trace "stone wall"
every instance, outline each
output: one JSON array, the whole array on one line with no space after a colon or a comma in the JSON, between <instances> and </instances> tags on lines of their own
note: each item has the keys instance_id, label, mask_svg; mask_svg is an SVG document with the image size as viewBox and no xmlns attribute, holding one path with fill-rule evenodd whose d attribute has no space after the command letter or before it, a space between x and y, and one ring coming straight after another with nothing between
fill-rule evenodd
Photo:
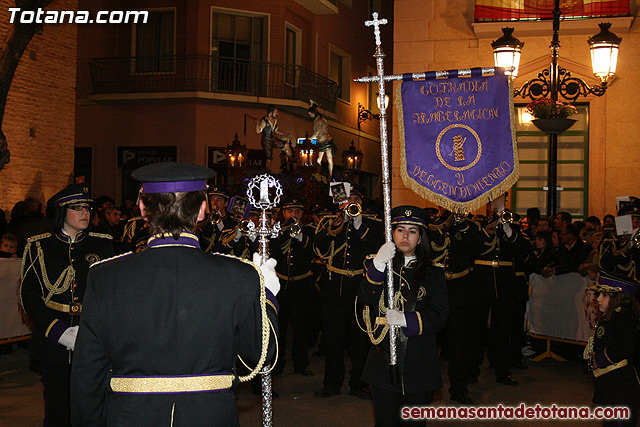
<instances>
[{"instance_id":1,"label":"stone wall","mask_svg":"<svg viewBox=\"0 0 640 427\"><path fill-rule=\"evenodd\" d=\"M73 24L44 24L42 35L35 35L25 52L16 71L8 97L2 128L7 138L12 159L0 173L2 188L0 192L0 207L8 216L15 203L28 197L34 197L44 202L68 183L73 174L75 130L76 42L77 25ZM0 41L4 38L10 26L8 7L15 7L15 1L0 0ZM46 10L77 10L77 0L55 0Z\"/></svg>"}]
</instances>

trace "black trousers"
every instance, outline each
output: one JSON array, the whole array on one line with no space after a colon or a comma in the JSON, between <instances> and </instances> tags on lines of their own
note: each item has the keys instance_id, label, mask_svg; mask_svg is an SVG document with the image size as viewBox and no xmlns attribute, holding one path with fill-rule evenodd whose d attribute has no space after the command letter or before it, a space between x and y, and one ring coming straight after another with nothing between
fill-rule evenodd
<instances>
[{"instance_id":1,"label":"black trousers","mask_svg":"<svg viewBox=\"0 0 640 427\"><path fill-rule=\"evenodd\" d=\"M490 310L491 314L490 325L488 340L488 353L489 359L495 368L496 375L498 378L510 375L510 363L511 359L510 348L510 334L511 330L510 319L511 306L512 300L505 298L492 298L485 295L481 300L479 313L480 313L479 324L486 324Z\"/></svg>"},{"instance_id":2,"label":"black trousers","mask_svg":"<svg viewBox=\"0 0 640 427\"><path fill-rule=\"evenodd\" d=\"M352 369L349 381L350 389L360 389L366 385L360 380L370 345L369 337L358 327L354 310L355 296L344 296L323 299L322 307L323 335L325 339L325 369L323 385L329 390L339 390L344 382L345 372L344 352L348 350L352 364Z\"/></svg>"},{"instance_id":3,"label":"black trousers","mask_svg":"<svg viewBox=\"0 0 640 427\"><path fill-rule=\"evenodd\" d=\"M450 304L448 322L445 330L448 344L449 353L448 373L450 384L449 391L451 395L467 393L467 385L470 378L475 375L476 366L474 347L470 341L475 338L481 331L477 327L478 311L478 307L474 305L460 305Z\"/></svg>"},{"instance_id":4,"label":"black trousers","mask_svg":"<svg viewBox=\"0 0 640 427\"><path fill-rule=\"evenodd\" d=\"M308 353L309 334L312 292L312 277L294 282L288 283L285 288L278 293L279 311L278 316L279 332L279 359L277 363L278 367L283 367L286 360L286 340L289 322L291 321L293 331L292 354L293 367L297 370L309 366Z\"/></svg>"},{"instance_id":5,"label":"black trousers","mask_svg":"<svg viewBox=\"0 0 640 427\"><path fill-rule=\"evenodd\" d=\"M375 427L389 427L407 425L420 425L424 426L427 424L426 420L403 420L401 416L401 411L403 407L423 407L430 404L432 397L433 391L403 395L403 394L371 385L371 389L373 398L375 421Z\"/></svg>"},{"instance_id":6,"label":"black trousers","mask_svg":"<svg viewBox=\"0 0 640 427\"><path fill-rule=\"evenodd\" d=\"M40 362L43 376L45 405L45 417L43 425L46 427L71 427L70 408L70 383L71 365L66 363L57 363L42 361Z\"/></svg>"}]
</instances>

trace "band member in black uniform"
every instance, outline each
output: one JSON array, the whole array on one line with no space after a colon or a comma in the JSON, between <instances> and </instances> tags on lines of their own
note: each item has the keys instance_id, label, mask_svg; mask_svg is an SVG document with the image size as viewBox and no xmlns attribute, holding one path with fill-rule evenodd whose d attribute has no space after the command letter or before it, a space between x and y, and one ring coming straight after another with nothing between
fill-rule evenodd
<instances>
[{"instance_id":1,"label":"band member in black uniform","mask_svg":"<svg viewBox=\"0 0 640 427\"><path fill-rule=\"evenodd\" d=\"M599 267L605 270L637 280L640 260L640 241L638 237L640 234L628 235L617 235L615 226L611 227L605 227L600 245L598 251ZM632 215L632 226L634 230L640 230L640 199L634 197L630 197L631 201L627 204L621 207L617 214L619 216Z\"/></svg>"},{"instance_id":2,"label":"band member in black uniform","mask_svg":"<svg viewBox=\"0 0 640 427\"><path fill-rule=\"evenodd\" d=\"M227 255L213 255L201 251L194 233L198 220L204 220L206 208L206 180L216 174L211 169L196 165L170 162L148 165L134 171L131 177L143 182L139 205L143 216L148 220L152 236L143 252L116 257L94 266L89 273L83 317L80 326L72 375L72 414L74 426L121 425L161 426L239 426L233 391L239 380L233 369L239 356L259 371L263 363L270 363L275 352L275 338L269 329L277 330L276 307L279 282L275 273L275 260L269 260L261 266Z\"/></svg>"},{"instance_id":3,"label":"band member in black uniform","mask_svg":"<svg viewBox=\"0 0 640 427\"><path fill-rule=\"evenodd\" d=\"M148 223L140 216L129 219L125 225L119 248L116 252L118 253L133 252L139 252L145 249L149 234Z\"/></svg>"},{"instance_id":4,"label":"band member in black uniform","mask_svg":"<svg viewBox=\"0 0 640 427\"><path fill-rule=\"evenodd\" d=\"M312 259L314 255L312 240L313 235L307 234L309 230L302 223L304 205L300 199L291 198L282 204L283 226L281 235L272 241L270 247L271 255L277 262L276 272L281 282L281 290L278 296L280 307L278 319L280 328L279 353L279 359L274 371L282 371L285 362L286 352L286 333L290 320L293 329L292 356L294 372L304 376L310 376L314 374L309 370L308 348L311 307L311 301L313 294Z\"/></svg>"},{"instance_id":5,"label":"band member in black uniform","mask_svg":"<svg viewBox=\"0 0 640 427\"><path fill-rule=\"evenodd\" d=\"M631 416L627 419L603 420L603 426L623 426L636 427L640 405L640 381L638 373L640 366L640 305L634 297L640 291L640 284L636 281L621 277L616 277L601 271L597 283L589 288L597 299L600 315L594 335L589 341L584 351L584 358L590 361L595 381L594 403L600 406L615 407L629 407Z\"/></svg>"},{"instance_id":6,"label":"band member in black uniform","mask_svg":"<svg viewBox=\"0 0 640 427\"><path fill-rule=\"evenodd\" d=\"M382 223L376 219L366 218L355 209L351 212L347 212L347 202L341 207L346 210L334 215L325 216L318 225L314 239L314 247L316 254L326 261L326 269L319 281L320 292L322 299L322 320L325 343L325 367L323 388L315 392L315 396L322 398L340 394L340 389L344 381L345 372L344 353L347 345L352 364L351 376L349 380L350 394L365 399L370 398L360 378L369 346L369 341L365 333L358 327L354 313L355 298L364 273L363 264L366 255L376 252L383 242ZM348 203L355 203L362 207L363 198L361 192L351 188Z\"/></svg>"},{"instance_id":7,"label":"band member in black uniform","mask_svg":"<svg viewBox=\"0 0 640 427\"><path fill-rule=\"evenodd\" d=\"M233 248L229 245L223 243L223 237L235 229L238 223L235 219L230 216L227 210L230 198L230 195L225 191L219 188L213 187L208 193L210 213L199 225L199 231L198 235L204 251L210 253L216 253L231 254Z\"/></svg>"},{"instance_id":8,"label":"band member in black uniform","mask_svg":"<svg viewBox=\"0 0 640 427\"><path fill-rule=\"evenodd\" d=\"M365 304L364 323L372 343L361 379L371 385L373 397L376 426L401 426L401 407L406 406L425 406L430 403L433 391L442 386L436 335L446 324L448 312L447 291L442 268L432 266L429 254L429 242L426 231L427 213L415 206L399 206L392 210L393 241L383 244L373 259L366 260L367 270L358 293L358 300ZM397 383L392 383L389 368L390 359L389 336L389 325L399 326L396 342L397 365L400 373ZM386 274L387 262L393 260L395 298L393 308L389 308L387 295Z\"/></svg>"},{"instance_id":9,"label":"band member in black uniform","mask_svg":"<svg viewBox=\"0 0 640 427\"><path fill-rule=\"evenodd\" d=\"M70 426L70 379L72 358L86 286L86 276L91 264L113 256L112 236L86 232L94 205L90 196L89 187L84 184L76 184L68 187L53 196L48 203L55 208L55 232L34 236L27 241L22 262L21 302L33 326L30 353L31 358L40 362L45 390L45 426Z\"/></svg>"},{"instance_id":10,"label":"band member in black uniform","mask_svg":"<svg viewBox=\"0 0 640 427\"><path fill-rule=\"evenodd\" d=\"M475 370L475 355L468 339L481 332L476 329L479 310L480 288L471 274L475 258L479 253L482 246L484 233L478 224L447 211L442 218L429 226L429 238L435 266L444 267L444 274L447 284L449 307L449 315L445 332L449 353L448 373L450 384L449 392L452 400L464 404L473 404L473 400L469 397L467 385Z\"/></svg>"},{"instance_id":11,"label":"band member in black uniform","mask_svg":"<svg viewBox=\"0 0 640 427\"><path fill-rule=\"evenodd\" d=\"M485 228L485 241L479 257L475 260L474 271L475 279L481 286L479 321L480 328L484 328L487 324L489 314L491 312L488 355L495 369L497 382L507 385L517 385L517 381L511 377L510 367L511 361L510 355L511 317L512 306L516 295L516 277L514 267L514 258L521 255L524 247L529 245L523 238L521 234L514 231L511 223L503 223L501 216L495 216ZM475 349L481 354L483 345L478 342ZM478 339L483 334L477 334Z\"/></svg>"}]
</instances>

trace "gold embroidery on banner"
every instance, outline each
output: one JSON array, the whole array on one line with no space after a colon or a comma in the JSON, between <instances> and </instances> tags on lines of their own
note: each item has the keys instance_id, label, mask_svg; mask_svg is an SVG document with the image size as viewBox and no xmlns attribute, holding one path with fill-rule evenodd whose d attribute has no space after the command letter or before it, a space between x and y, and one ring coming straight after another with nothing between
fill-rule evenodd
<instances>
[{"instance_id":1,"label":"gold embroidery on banner","mask_svg":"<svg viewBox=\"0 0 640 427\"><path fill-rule=\"evenodd\" d=\"M443 130L441 131L436 140L435 150L438 158L443 165L448 169L456 171L463 171L472 168L479 160L481 156L482 152L482 144L478 135L475 130L468 126L463 124L453 124L448 126ZM443 158L441 153L440 146L441 140L444 134L449 130L455 128L462 128L468 130L475 138L477 142L478 152L475 159L468 165L459 167L455 167L448 164Z\"/></svg>"}]
</instances>

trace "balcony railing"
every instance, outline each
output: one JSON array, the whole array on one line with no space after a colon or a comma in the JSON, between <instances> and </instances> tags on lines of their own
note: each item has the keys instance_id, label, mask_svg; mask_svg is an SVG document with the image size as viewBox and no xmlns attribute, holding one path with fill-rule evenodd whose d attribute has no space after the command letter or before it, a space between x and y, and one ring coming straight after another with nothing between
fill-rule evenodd
<instances>
[{"instance_id":1,"label":"balcony railing","mask_svg":"<svg viewBox=\"0 0 640 427\"><path fill-rule=\"evenodd\" d=\"M335 112L338 89L337 83L300 66L287 64L233 59L202 55L179 55L165 57L143 58L102 58L91 60L90 65L93 94L155 93L162 92L191 92L196 91L297 100L307 103L312 99L328 111Z\"/></svg>"}]
</instances>

